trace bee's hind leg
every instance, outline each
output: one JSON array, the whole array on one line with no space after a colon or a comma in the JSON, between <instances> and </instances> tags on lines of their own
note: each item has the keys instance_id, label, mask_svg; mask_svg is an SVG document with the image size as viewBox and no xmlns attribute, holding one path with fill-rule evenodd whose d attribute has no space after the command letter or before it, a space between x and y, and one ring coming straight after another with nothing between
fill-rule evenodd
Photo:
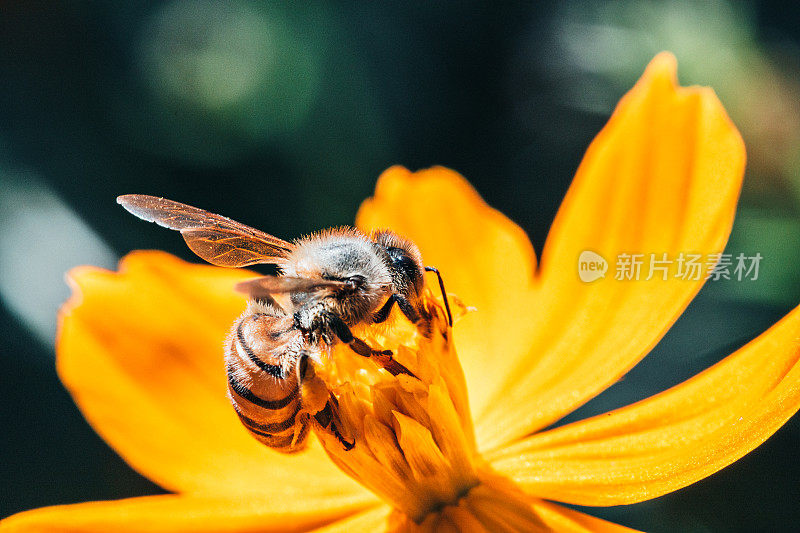
<instances>
[{"instance_id":1,"label":"bee's hind leg","mask_svg":"<svg viewBox=\"0 0 800 533\"><path fill-rule=\"evenodd\" d=\"M325 408L314 415L315 420L324 428L330 431L342 445L346 452L354 448L355 442L350 442L345 439L340 430L341 420L338 409L338 402L335 396L331 394Z\"/></svg>"},{"instance_id":2,"label":"bee's hind leg","mask_svg":"<svg viewBox=\"0 0 800 533\"><path fill-rule=\"evenodd\" d=\"M341 444L345 451L349 451L355 446L355 442L348 442L341 432L342 422L338 407L338 401L333 393L328 392L328 398L323 408L312 415L315 420L324 429L332 433ZM296 369L298 384L301 388L307 377L316 378L312 375L308 377L310 356L307 352L303 351L300 355L297 362Z\"/></svg>"},{"instance_id":3,"label":"bee's hind leg","mask_svg":"<svg viewBox=\"0 0 800 533\"><path fill-rule=\"evenodd\" d=\"M337 315L331 313L328 317L328 322L335 335L343 342L347 344L356 353L364 357L375 359L379 364L393 375L404 374L414 377L417 377L403 365L394 359L392 350L376 350L372 348L364 341L353 335L350 329L344 321Z\"/></svg>"}]
</instances>

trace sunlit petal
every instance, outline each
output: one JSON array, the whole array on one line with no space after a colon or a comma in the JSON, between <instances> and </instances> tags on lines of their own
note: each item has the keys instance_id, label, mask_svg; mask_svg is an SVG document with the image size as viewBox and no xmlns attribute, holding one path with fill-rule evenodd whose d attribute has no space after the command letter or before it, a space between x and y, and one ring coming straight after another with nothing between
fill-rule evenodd
<instances>
[{"instance_id":1,"label":"sunlit petal","mask_svg":"<svg viewBox=\"0 0 800 533\"><path fill-rule=\"evenodd\" d=\"M387 506L379 506L359 513L347 518L319 528L314 530L314 533L347 533L360 532L369 533L374 532L376 533L386 531L387 519L391 512L391 508Z\"/></svg>"},{"instance_id":2,"label":"sunlit petal","mask_svg":"<svg viewBox=\"0 0 800 533\"><path fill-rule=\"evenodd\" d=\"M471 405L474 412L480 412L491 394L496 393L505 360L512 360L527 352L533 323L531 310L533 275L536 264L534 251L525 233L515 224L499 212L487 206L465 179L452 170L436 167L413 173L401 167L392 167L383 173L378 182L374 196L363 203L357 217L357 224L361 229L389 228L413 240L420 247L425 263L440 268L448 291L457 295L465 304L477 308L457 323L454 336L458 353L467 378ZM435 279L429 282L435 287Z\"/></svg>"},{"instance_id":3,"label":"sunlit petal","mask_svg":"<svg viewBox=\"0 0 800 533\"><path fill-rule=\"evenodd\" d=\"M568 533L614 533L635 532L635 530L594 517L556 504L541 500L534 500L532 506L539 518L553 531Z\"/></svg>"},{"instance_id":4,"label":"sunlit petal","mask_svg":"<svg viewBox=\"0 0 800 533\"><path fill-rule=\"evenodd\" d=\"M311 511L325 496L375 501L373 496L334 468L316 442L303 453L287 456L264 447L246 432L228 402L223 358L223 343L230 325L243 309L246 301L232 289L236 282L254 274L245 271L190 264L161 252L137 252L124 258L118 273L90 267L77 268L69 275L76 292L62 312L57 349L59 375L88 421L115 450L137 470L169 490L231 496L244 493L273 494L289 499L301 495Z\"/></svg>"},{"instance_id":5,"label":"sunlit petal","mask_svg":"<svg viewBox=\"0 0 800 533\"><path fill-rule=\"evenodd\" d=\"M309 512L308 502L303 499L256 497L225 499L170 495L47 507L21 513L0 521L0 532L103 533L179 532L194 533L286 533L307 531L357 513L362 506L347 498L330 497L315 500L314 513Z\"/></svg>"},{"instance_id":6,"label":"sunlit petal","mask_svg":"<svg viewBox=\"0 0 800 533\"><path fill-rule=\"evenodd\" d=\"M674 259L680 252L709 254L722 251L730 232L744 168L745 156L742 140L712 90L705 88L677 88L675 57L662 53L652 61L639 83L624 97L607 125L590 146L552 227L542 257L534 322L538 333L529 346L529 355L511 367L489 410L475 425L479 440L487 449L523 436L559 419L618 380L654 346L702 286L705 275L694 281L676 278L674 263L666 281L658 271L648 282L646 266L639 281L615 280L615 261L619 253L667 254ZM578 278L578 258L585 249L601 254L610 264L606 277L587 284ZM492 361L504 359L495 351ZM517 311L510 307L507 316Z\"/></svg>"},{"instance_id":7,"label":"sunlit petal","mask_svg":"<svg viewBox=\"0 0 800 533\"><path fill-rule=\"evenodd\" d=\"M617 505L647 500L689 485L729 465L765 441L800 408L800 308L797 308L764 334L708 370L677 386L651 398L625 408L530 437L490 456L494 467L507 474L529 493L555 500L586 505Z\"/></svg>"},{"instance_id":8,"label":"sunlit petal","mask_svg":"<svg viewBox=\"0 0 800 533\"><path fill-rule=\"evenodd\" d=\"M491 472L484 472L481 484L473 488L456 503L447 505L416 522L396 511L390 516L388 531L399 533L438 533L443 532L464 533L468 532L515 533L519 532L534 533L544 533L553 531L573 533L602 532L629 532L634 531L546 501L525 493L508 481Z\"/></svg>"}]
</instances>

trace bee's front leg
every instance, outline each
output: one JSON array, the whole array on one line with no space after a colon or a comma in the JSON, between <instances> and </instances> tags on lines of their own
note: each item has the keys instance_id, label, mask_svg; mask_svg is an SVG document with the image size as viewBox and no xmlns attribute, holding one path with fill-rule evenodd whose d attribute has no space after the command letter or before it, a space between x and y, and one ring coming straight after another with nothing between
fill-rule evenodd
<instances>
[{"instance_id":1,"label":"bee's front leg","mask_svg":"<svg viewBox=\"0 0 800 533\"><path fill-rule=\"evenodd\" d=\"M393 293L387 300L385 304L373 315L373 322L378 323L386 321L390 314L392 308L395 302L411 323L417 323L420 319L420 315L407 298L397 293Z\"/></svg>"}]
</instances>

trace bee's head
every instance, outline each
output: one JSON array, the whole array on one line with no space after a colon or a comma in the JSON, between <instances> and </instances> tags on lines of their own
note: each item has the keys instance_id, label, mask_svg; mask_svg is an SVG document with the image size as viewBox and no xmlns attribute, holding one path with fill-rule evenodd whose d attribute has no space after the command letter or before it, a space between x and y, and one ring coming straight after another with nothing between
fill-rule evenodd
<instances>
[{"instance_id":1,"label":"bee's head","mask_svg":"<svg viewBox=\"0 0 800 533\"><path fill-rule=\"evenodd\" d=\"M384 250L387 255L395 291L410 297L418 296L422 290L424 269L420 251L414 243L388 230L380 230L373 234L374 241Z\"/></svg>"}]
</instances>

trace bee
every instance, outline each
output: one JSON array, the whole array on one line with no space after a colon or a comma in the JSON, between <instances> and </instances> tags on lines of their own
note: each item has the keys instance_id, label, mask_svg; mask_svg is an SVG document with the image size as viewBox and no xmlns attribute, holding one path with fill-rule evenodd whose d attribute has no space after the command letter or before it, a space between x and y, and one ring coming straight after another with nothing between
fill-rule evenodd
<instances>
[{"instance_id":1,"label":"bee","mask_svg":"<svg viewBox=\"0 0 800 533\"><path fill-rule=\"evenodd\" d=\"M388 230L381 230L368 235L349 227L324 230L291 243L217 214L166 199L144 195L122 195L116 201L137 217L180 232L191 250L210 264L227 267L244 267L256 264L277 265L279 276L267 276L239 283L236 288L249 296L246 311L234 322L225 350L229 396L240 420L254 437L271 448L289 453L303 449L312 420L334 435L347 451L355 445L344 436L336 396L325 388L310 362L323 360L320 355L336 343L344 343L358 355L374 360L393 375L413 373L393 358L392 351L372 347L352 333L353 326L385 322L394 306L425 335L430 335L430 312L423 304L424 272L434 272L437 276L449 323L452 318L441 274L436 268L423 265L420 251L414 243Z\"/></svg>"}]
</instances>

